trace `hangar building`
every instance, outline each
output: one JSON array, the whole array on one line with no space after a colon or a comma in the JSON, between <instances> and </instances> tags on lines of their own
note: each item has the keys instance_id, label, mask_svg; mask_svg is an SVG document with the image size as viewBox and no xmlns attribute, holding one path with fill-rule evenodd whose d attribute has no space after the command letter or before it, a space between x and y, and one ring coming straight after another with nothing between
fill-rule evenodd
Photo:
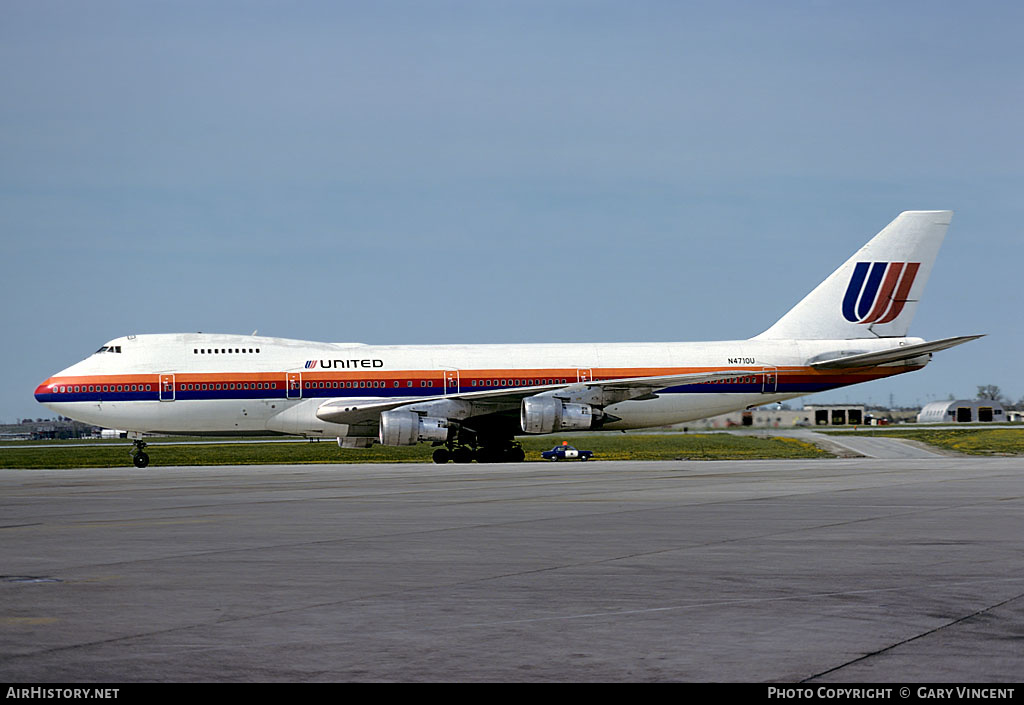
<instances>
[{"instance_id":1,"label":"hangar building","mask_svg":"<svg viewBox=\"0 0 1024 705\"><path fill-rule=\"evenodd\" d=\"M988 399L976 399L972 400L950 400L931 402L923 407L917 418L917 423L990 422L997 421L1002 422L1007 420L1004 408L996 401Z\"/></svg>"}]
</instances>

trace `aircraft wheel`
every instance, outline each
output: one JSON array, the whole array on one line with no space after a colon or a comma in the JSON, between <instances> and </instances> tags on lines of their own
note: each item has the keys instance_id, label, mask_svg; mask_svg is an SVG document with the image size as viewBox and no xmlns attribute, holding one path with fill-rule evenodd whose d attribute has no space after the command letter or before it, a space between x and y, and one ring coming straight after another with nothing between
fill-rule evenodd
<instances>
[{"instance_id":1,"label":"aircraft wheel","mask_svg":"<svg viewBox=\"0 0 1024 705\"><path fill-rule=\"evenodd\" d=\"M508 462L523 462L525 459L525 453L521 447L512 447L506 453L506 458Z\"/></svg>"},{"instance_id":2,"label":"aircraft wheel","mask_svg":"<svg viewBox=\"0 0 1024 705\"><path fill-rule=\"evenodd\" d=\"M452 453L452 460L456 463L470 463L473 459L473 451L469 448L463 446L455 449Z\"/></svg>"},{"instance_id":3,"label":"aircraft wheel","mask_svg":"<svg viewBox=\"0 0 1024 705\"><path fill-rule=\"evenodd\" d=\"M145 468L149 463L149 456L145 452L139 451L133 457L133 462L136 468Z\"/></svg>"},{"instance_id":4,"label":"aircraft wheel","mask_svg":"<svg viewBox=\"0 0 1024 705\"><path fill-rule=\"evenodd\" d=\"M451 459L451 455L447 449L442 447L435 450L432 455L433 462L437 464L446 464Z\"/></svg>"},{"instance_id":5,"label":"aircraft wheel","mask_svg":"<svg viewBox=\"0 0 1024 705\"><path fill-rule=\"evenodd\" d=\"M478 448L475 454L475 458L478 463L495 463L501 461L501 454L496 452L491 447L484 447Z\"/></svg>"}]
</instances>

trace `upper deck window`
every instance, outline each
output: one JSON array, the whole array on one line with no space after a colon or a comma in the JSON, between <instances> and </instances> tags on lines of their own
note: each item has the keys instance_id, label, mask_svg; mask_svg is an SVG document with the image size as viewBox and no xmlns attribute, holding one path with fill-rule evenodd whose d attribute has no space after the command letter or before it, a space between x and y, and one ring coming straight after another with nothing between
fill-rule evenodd
<instances>
[{"instance_id":1,"label":"upper deck window","mask_svg":"<svg viewBox=\"0 0 1024 705\"><path fill-rule=\"evenodd\" d=\"M216 354L249 353L260 353L260 349L232 348L193 348L193 354ZM115 352L120 352L120 347L118 346ZM111 348L107 351L115 351L114 348ZM102 348L98 353L104 351Z\"/></svg>"}]
</instances>

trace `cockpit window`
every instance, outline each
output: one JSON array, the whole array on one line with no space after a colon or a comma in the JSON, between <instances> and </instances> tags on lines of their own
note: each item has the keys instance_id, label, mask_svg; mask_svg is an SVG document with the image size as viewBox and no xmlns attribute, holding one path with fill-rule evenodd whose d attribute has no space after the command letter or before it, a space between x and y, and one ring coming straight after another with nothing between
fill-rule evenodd
<instances>
[{"instance_id":1,"label":"cockpit window","mask_svg":"<svg viewBox=\"0 0 1024 705\"><path fill-rule=\"evenodd\" d=\"M99 349L93 354L104 353L121 353L121 346L104 346Z\"/></svg>"}]
</instances>

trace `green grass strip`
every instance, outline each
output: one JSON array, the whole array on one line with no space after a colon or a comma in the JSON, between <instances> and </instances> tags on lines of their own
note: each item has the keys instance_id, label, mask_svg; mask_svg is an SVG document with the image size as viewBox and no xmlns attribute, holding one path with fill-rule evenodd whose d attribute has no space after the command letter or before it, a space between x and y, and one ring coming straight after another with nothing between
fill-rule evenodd
<instances>
[{"instance_id":1,"label":"green grass strip","mask_svg":"<svg viewBox=\"0 0 1024 705\"><path fill-rule=\"evenodd\" d=\"M377 445L363 450L342 449L333 441L287 443L269 442L180 445L153 439L147 448L151 466L182 466L332 463L430 463L433 448L426 444L408 447L389 447ZM565 438L577 448L595 451L595 461L616 460L823 458L832 456L812 445L794 439L762 436L735 436L728 434L631 434L608 433ZM123 440L117 444L105 444L93 447L80 445L83 441L69 441L66 447L13 447L9 444L0 449L0 468L74 468L131 466L130 443ZM561 443L558 437L522 439L528 461L544 462L539 453Z\"/></svg>"},{"instance_id":2,"label":"green grass strip","mask_svg":"<svg viewBox=\"0 0 1024 705\"><path fill-rule=\"evenodd\" d=\"M972 426L964 429L884 428L853 432L834 433L834 435L856 435L905 438L922 442L945 449L965 454L994 456L1001 455L1024 455L1024 428L982 428Z\"/></svg>"}]
</instances>

